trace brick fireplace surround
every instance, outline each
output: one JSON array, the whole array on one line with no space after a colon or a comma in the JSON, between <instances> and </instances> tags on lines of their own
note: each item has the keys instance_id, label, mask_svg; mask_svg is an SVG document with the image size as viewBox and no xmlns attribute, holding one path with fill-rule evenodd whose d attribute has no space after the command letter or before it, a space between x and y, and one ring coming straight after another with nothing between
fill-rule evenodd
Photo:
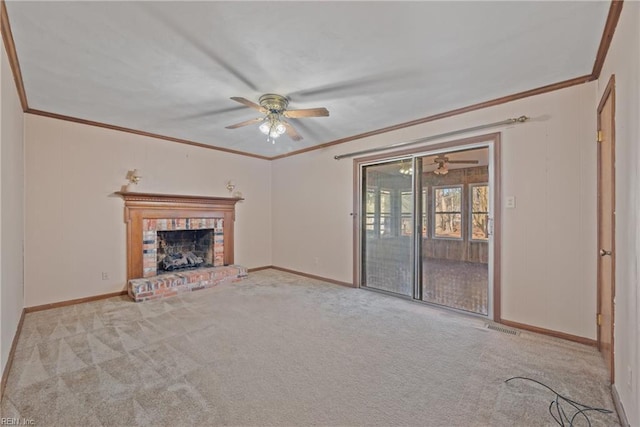
<instances>
[{"instance_id":1,"label":"brick fireplace surround","mask_svg":"<svg viewBox=\"0 0 640 427\"><path fill-rule=\"evenodd\" d=\"M234 245L233 247L235 212L235 205L241 198L231 198L117 192L125 201L125 221L127 225L127 269L128 293L137 302L175 295L180 292L198 290L213 286L223 282L235 281L247 275L246 268L233 264ZM211 266L167 274L158 274L158 231L211 230L213 234L211 253Z\"/></svg>"}]
</instances>

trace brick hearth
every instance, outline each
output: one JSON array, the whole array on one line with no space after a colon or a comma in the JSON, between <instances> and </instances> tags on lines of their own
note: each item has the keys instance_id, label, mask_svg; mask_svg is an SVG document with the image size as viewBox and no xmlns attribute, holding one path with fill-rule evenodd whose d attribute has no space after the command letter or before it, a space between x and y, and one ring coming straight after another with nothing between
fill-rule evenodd
<instances>
[{"instance_id":1,"label":"brick hearth","mask_svg":"<svg viewBox=\"0 0 640 427\"><path fill-rule=\"evenodd\" d=\"M222 283L229 283L237 281L247 276L247 268L237 265L203 268L169 274L162 274L152 277L129 280L128 292L130 297L138 302L156 299L169 296L177 295L178 293L194 291L212 287Z\"/></svg>"}]
</instances>

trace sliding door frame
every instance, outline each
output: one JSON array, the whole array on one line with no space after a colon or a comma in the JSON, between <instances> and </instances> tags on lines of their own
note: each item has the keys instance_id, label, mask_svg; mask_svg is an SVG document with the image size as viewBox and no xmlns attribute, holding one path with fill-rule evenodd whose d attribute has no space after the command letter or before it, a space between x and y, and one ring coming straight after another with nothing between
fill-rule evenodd
<instances>
[{"instance_id":1,"label":"sliding door frame","mask_svg":"<svg viewBox=\"0 0 640 427\"><path fill-rule=\"evenodd\" d=\"M491 226L493 242L489 257L489 262L492 287L492 298L489 298L489 313L486 317L496 322L501 322L501 285L500 280L501 262L501 212L502 208L501 197L501 132L492 133L427 145L404 150L390 151L366 157L354 158L353 163L353 287L361 287L362 281L361 273L362 263L362 204L363 200L362 187L362 170L364 166L412 157L414 171L419 171L417 158L426 155L436 154L440 152L480 148L486 145L490 150L489 173L491 183L490 196L492 209ZM418 203L421 195L414 195L414 233L418 219L415 214L418 210ZM418 275L420 269L418 257L414 255L414 275ZM414 172L414 189L419 187L415 185L420 178L418 174ZM419 244L415 243L413 252L417 254ZM416 299L415 300L429 305L433 304ZM421 239L415 238L414 243ZM446 308L451 310L460 311L452 308ZM419 289L415 295L420 295ZM413 286L417 286L416 279Z\"/></svg>"}]
</instances>

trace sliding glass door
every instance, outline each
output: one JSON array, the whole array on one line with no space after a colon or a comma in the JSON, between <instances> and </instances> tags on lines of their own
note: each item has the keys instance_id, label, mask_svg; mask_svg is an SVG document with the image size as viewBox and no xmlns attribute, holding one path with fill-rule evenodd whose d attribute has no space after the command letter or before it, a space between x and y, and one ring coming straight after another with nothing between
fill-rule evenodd
<instances>
[{"instance_id":1,"label":"sliding glass door","mask_svg":"<svg viewBox=\"0 0 640 427\"><path fill-rule=\"evenodd\" d=\"M364 167L362 175L362 243L362 280L363 286L406 296L413 296L414 276L412 267L413 251L413 202L412 179L412 161L408 159L388 162Z\"/></svg>"},{"instance_id":2,"label":"sliding glass door","mask_svg":"<svg viewBox=\"0 0 640 427\"><path fill-rule=\"evenodd\" d=\"M405 296L429 303L486 316L490 315L491 301L490 265L492 250L492 178L490 171L491 145L481 145L477 147L431 153L418 153L405 158L361 166L361 180L360 281L362 286Z\"/></svg>"},{"instance_id":3,"label":"sliding glass door","mask_svg":"<svg viewBox=\"0 0 640 427\"><path fill-rule=\"evenodd\" d=\"M489 273L488 269L489 255L489 175L487 161L489 148L482 148L466 151L420 157L424 172L419 180L424 196L424 211L428 219L429 226L425 228L421 241L421 299L426 302L488 316L489 297ZM448 160L444 166L439 166L443 159Z\"/></svg>"}]
</instances>

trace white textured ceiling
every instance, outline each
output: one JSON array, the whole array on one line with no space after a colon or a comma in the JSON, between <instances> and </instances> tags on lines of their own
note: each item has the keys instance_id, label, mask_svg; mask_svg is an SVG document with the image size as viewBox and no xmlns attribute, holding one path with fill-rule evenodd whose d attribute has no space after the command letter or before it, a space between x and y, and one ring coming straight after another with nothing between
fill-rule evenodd
<instances>
[{"instance_id":1,"label":"white textured ceiling","mask_svg":"<svg viewBox=\"0 0 640 427\"><path fill-rule=\"evenodd\" d=\"M581 76L591 73L610 5L609 1L583 2L247 2L116 2L76 1L6 2L30 110L39 110L270 157ZM290 97L290 108L327 107L331 117L290 119L304 139L295 143L284 135L270 145L254 125L229 131L225 126L260 116L258 112L229 100L233 95L256 101L263 93L277 93Z\"/></svg>"}]
</instances>

